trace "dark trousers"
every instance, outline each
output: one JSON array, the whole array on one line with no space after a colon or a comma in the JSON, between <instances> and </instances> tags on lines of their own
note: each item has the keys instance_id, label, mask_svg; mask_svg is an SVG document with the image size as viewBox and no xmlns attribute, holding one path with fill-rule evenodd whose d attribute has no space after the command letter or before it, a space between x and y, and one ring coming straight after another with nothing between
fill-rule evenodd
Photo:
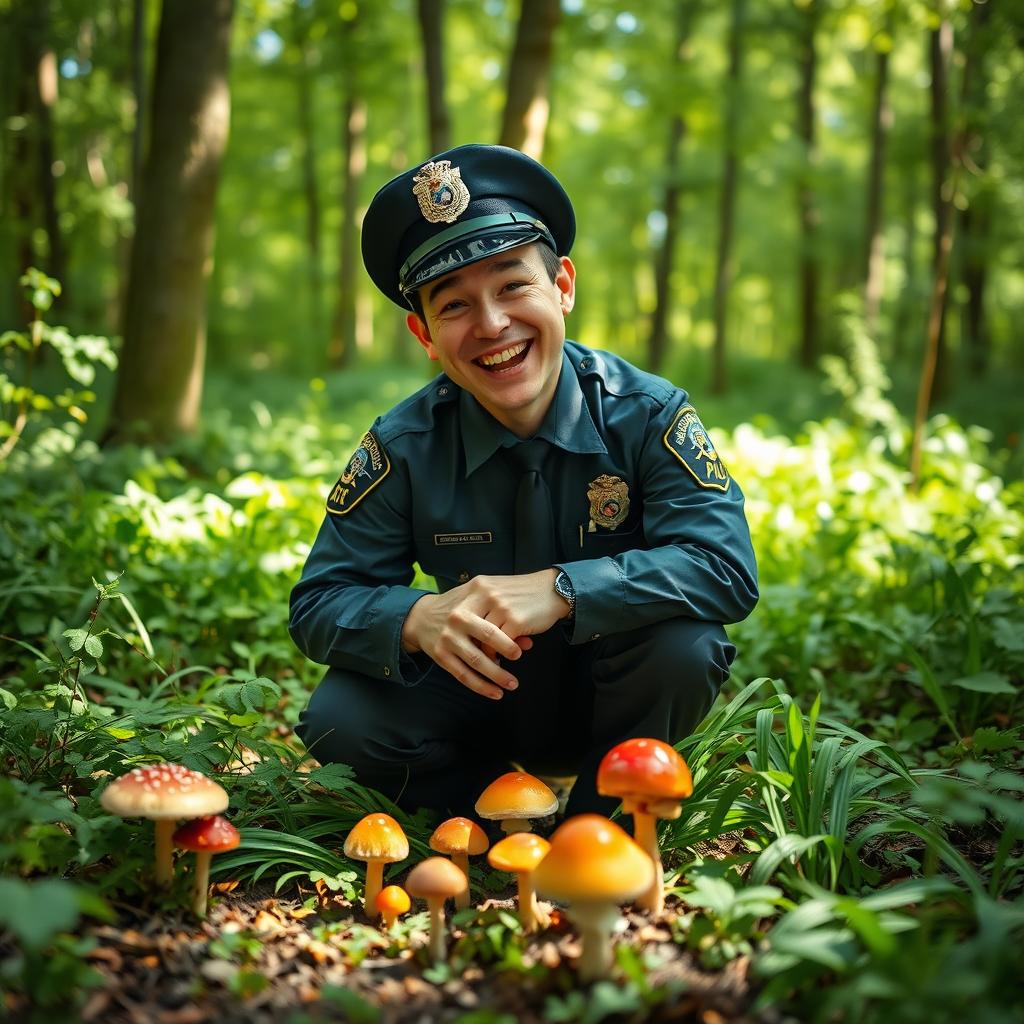
<instances>
[{"instance_id":1,"label":"dark trousers","mask_svg":"<svg viewBox=\"0 0 1024 1024\"><path fill-rule=\"evenodd\" d=\"M565 814L592 812L610 815L619 801L598 796L595 784L596 768L606 752L621 740L642 735L674 743L689 735L706 715L728 673L736 651L719 624L679 618L570 647L557 626L508 669L519 679L519 688L496 701L473 693L436 665L417 685L409 687L335 668L328 671L302 715L296 732L320 763L339 762L352 766L360 784L376 789L407 810L424 807L444 815L473 815L473 803L488 783L516 763L534 774L578 775Z\"/></svg>"}]
</instances>

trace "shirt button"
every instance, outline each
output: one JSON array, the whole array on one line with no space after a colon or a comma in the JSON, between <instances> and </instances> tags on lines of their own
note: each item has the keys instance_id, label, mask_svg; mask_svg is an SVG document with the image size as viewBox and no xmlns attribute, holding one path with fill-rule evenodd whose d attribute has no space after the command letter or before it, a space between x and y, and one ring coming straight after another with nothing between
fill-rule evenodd
<instances>
[{"instance_id":1,"label":"shirt button","mask_svg":"<svg viewBox=\"0 0 1024 1024\"><path fill-rule=\"evenodd\" d=\"M449 390L447 386L443 386L438 389L438 394L441 398L447 396Z\"/></svg>"},{"instance_id":2,"label":"shirt button","mask_svg":"<svg viewBox=\"0 0 1024 1024\"><path fill-rule=\"evenodd\" d=\"M470 577L467 571L463 570L463 571L459 573L458 579L460 583L467 583Z\"/></svg>"},{"instance_id":3,"label":"shirt button","mask_svg":"<svg viewBox=\"0 0 1024 1024\"><path fill-rule=\"evenodd\" d=\"M591 361L588 357L581 360L580 365L581 369L587 369L589 366Z\"/></svg>"},{"instance_id":4,"label":"shirt button","mask_svg":"<svg viewBox=\"0 0 1024 1024\"><path fill-rule=\"evenodd\" d=\"M388 666L384 666L383 672L385 677L390 677L391 671L390 673L390 669Z\"/></svg>"},{"instance_id":5,"label":"shirt button","mask_svg":"<svg viewBox=\"0 0 1024 1024\"><path fill-rule=\"evenodd\" d=\"M600 633L593 633L590 638L591 640L595 640L600 638Z\"/></svg>"}]
</instances>

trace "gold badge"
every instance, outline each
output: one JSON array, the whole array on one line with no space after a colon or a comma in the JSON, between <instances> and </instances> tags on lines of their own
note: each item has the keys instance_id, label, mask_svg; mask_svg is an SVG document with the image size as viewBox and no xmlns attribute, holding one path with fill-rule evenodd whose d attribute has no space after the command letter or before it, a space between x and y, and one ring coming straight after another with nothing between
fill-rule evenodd
<instances>
[{"instance_id":1,"label":"gold badge","mask_svg":"<svg viewBox=\"0 0 1024 1024\"><path fill-rule=\"evenodd\" d=\"M425 164L413 178L414 185L413 190L423 215L429 223L453 222L467 209L470 199L470 192L462 181L459 168L452 168L449 160L444 160Z\"/></svg>"},{"instance_id":2,"label":"gold badge","mask_svg":"<svg viewBox=\"0 0 1024 1024\"><path fill-rule=\"evenodd\" d=\"M616 529L627 517L629 508L628 485L618 476L602 474L588 485L587 495L590 502L590 520L588 532L595 533L598 526L611 530Z\"/></svg>"}]
</instances>

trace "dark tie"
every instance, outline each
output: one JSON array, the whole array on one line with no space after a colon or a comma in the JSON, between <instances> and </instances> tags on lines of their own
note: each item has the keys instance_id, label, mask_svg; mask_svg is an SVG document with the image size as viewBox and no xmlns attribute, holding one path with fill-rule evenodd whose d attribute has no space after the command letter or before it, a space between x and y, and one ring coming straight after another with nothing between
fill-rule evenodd
<instances>
[{"instance_id":1,"label":"dark tie","mask_svg":"<svg viewBox=\"0 0 1024 1024\"><path fill-rule=\"evenodd\" d=\"M542 474L542 466L549 447L547 441L533 439L519 444L509 450L510 457L522 472L516 494L515 523L514 573L518 574L531 573L551 566L556 559L554 526L550 492Z\"/></svg>"}]
</instances>

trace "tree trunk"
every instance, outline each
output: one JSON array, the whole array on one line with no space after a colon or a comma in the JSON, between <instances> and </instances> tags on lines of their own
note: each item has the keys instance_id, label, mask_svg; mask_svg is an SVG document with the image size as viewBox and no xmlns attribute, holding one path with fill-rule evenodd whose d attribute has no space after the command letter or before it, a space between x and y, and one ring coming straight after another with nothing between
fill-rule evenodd
<instances>
[{"instance_id":1,"label":"tree trunk","mask_svg":"<svg viewBox=\"0 0 1024 1024\"><path fill-rule=\"evenodd\" d=\"M804 158L798 184L798 201L801 239L799 263L800 297L800 331L799 364L806 368L814 367L819 351L817 301L819 266L817 250L817 230L819 218L812 180L816 164L814 89L817 57L815 39L818 16L817 0L811 0L800 13L799 60L800 85L797 100L797 132L804 145Z\"/></svg>"},{"instance_id":2,"label":"tree trunk","mask_svg":"<svg viewBox=\"0 0 1024 1024\"><path fill-rule=\"evenodd\" d=\"M726 94L725 129L724 143L725 155L722 186L720 195L719 238L716 265L714 295L714 336L710 388L713 394L724 394L728 385L726 366L728 297L733 276L732 249L737 183L738 160L737 155L738 117L742 69L742 38L746 0L732 0L731 24L729 38L729 67Z\"/></svg>"},{"instance_id":3,"label":"tree trunk","mask_svg":"<svg viewBox=\"0 0 1024 1024\"><path fill-rule=\"evenodd\" d=\"M943 246L947 237L952 237L952 220L954 213L951 174L952 167L949 116L948 72L953 47L953 28L948 18L943 18L938 28L929 33L929 50L931 73L931 118L932 202L934 218L933 267L933 303L937 294L941 299L938 308L930 311L929 318L926 363L931 360L930 348L935 344L933 377L935 398L944 398L949 389L949 358L946 335L947 288L938 288L940 265L944 260ZM931 335L931 318L937 316L937 334L933 342Z\"/></svg>"},{"instance_id":4,"label":"tree trunk","mask_svg":"<svg viewBox=\"0 0 1024 1024\"><path fill-rule=\"evenodd\" d=\"M429 145L431 154L437 154L450 148L450 121L445 91L443 19L444 21L444 0L416 0L423 47L427 89L427 102Z\"/></svg>"},{"instance_id":5,"label":"tree trunk","mask_svg":"<svg viewBox=\"0 0 1024 1024\"><path fill-rule=\"evenodd\" d=\"M554 33L560 19L561 10L559 0L522 0L515 43L509 67L506 101L499 141L503 145L518 149L537 160L541 159L550 111L550 82Z\"/></svg>"},{"instance_id":6,"label":"tree trunk","mask_svg":"<svg viewBox=\"0 0 1024 1024\"><path fill-rule=\"evenodd\" d=\"M205 354L205 287L212 261L215 201L220 169L228 131L230 103L227 75L233 0L168 0L162 8L154 76L151 140L143 174L124 323L124 345L108 437L125 437L138 433L158 440L197 427Z\"/></svg>"},{"instance_id":7,"label":"tree trunk","mask_svg":"<svg viewBox=\"0 0 1024 1024\"><path fill-rule=\"evenodd\" d=\"M648 366L651 371L657 373L662 367L667 346L667 325L671 307L670 286L673 257L678 226L678 211L680 196L680 151L685 132L685 120L677 108L670 119L665 165L665 188L663 202L665 221L664 236L655 256L654 271L656 301L652 315L648 343ZM672 61L673 80L677 79L683 66L693 9L692 0L676 0L676 30ZM673 95L673 104L679 101Z\"/></svg>"},{"instance_id":8,"label":"tree trunk","mask_svg":"<svg viewBox=\"0 0 1024 1024\"><path fill-rule=\"evenodd\" d=\"M871 133L872 141L868 175L866 239L863 274L865 323L868 333L874 338L877 332L884 280L884 225L883 208L885 167L888 132L891 125L891 112L888 101L889 48L876 51L876 72ZM891 36L891 17L890 30L887 34Z\"/></svg>"},{"instance_id":9,"label":"tree trunk","mask_svg":"<svg viewBox=\"0 0 1024 1024\"><path fill-rule=\"evenodd\" d=\"M312 77L309 70L309 46L307 29L302 20L302 11L296 5L293 9L294 42L298 53L299 65L296 78L296 96L299 133L302 147L302 175L306 214L306 235L311 313L310 320L314 335L322 343L323 318L322 314L323 294L321 243L321 208L316 163Z\"/></svg>"},{"instance_id":10,"label":"tree trunk","mask_svg":"<svg viewBox=\"0 0 1024 1024\"><path fill-rule=\"evenodd\" d=\"M131 39L131 82L135 103L135 116L131 144L131 172L129 178L129 199L136 201L141 181L145 131L145 40L146 6L145 0L133 0L132 34Z\"/></svg>"}]
</instances>

